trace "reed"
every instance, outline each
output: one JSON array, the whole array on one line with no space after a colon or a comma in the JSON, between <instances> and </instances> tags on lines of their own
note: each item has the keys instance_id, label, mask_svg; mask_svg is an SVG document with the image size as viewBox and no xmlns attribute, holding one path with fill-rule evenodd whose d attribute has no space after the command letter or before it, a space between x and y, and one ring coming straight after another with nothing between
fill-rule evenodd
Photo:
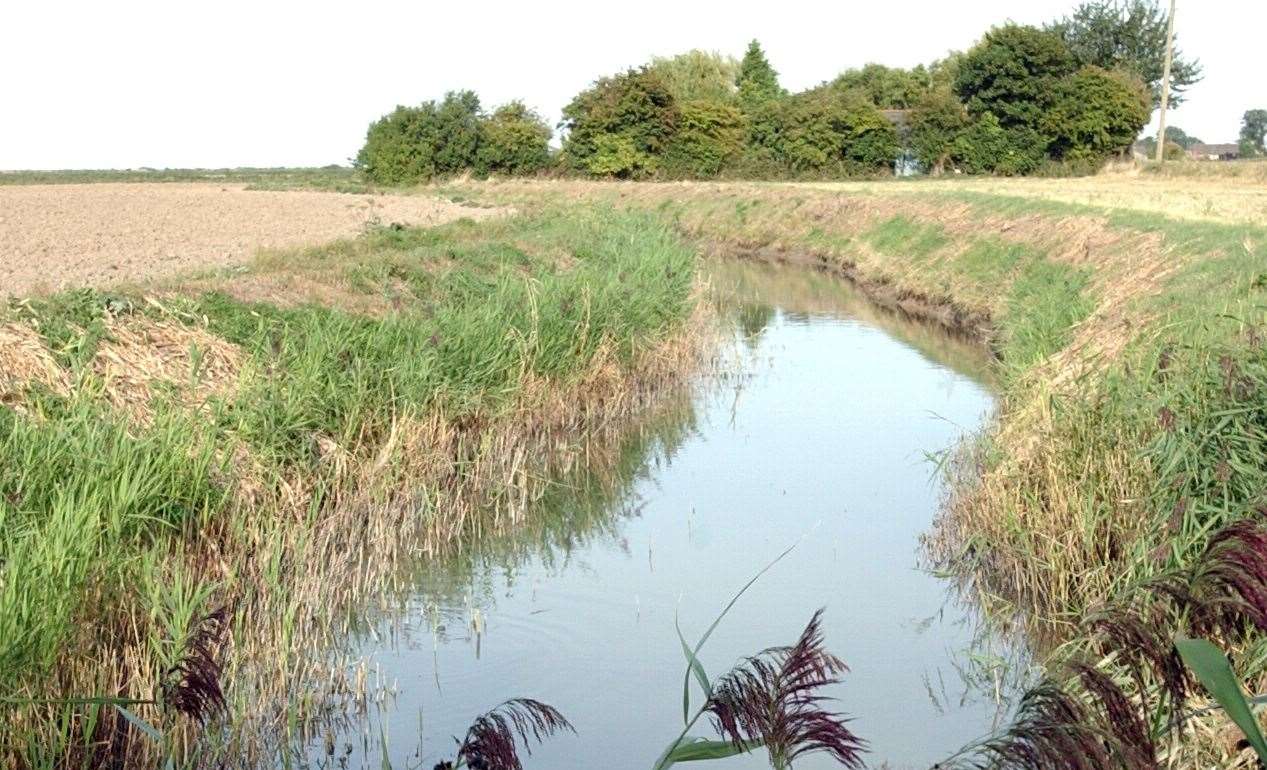
<instances>
[{"instance_id":1,"label":"reed","mask_svg":"<svg viewBox=\"0 0 1267 770\"><path fill-rule=\"evenodd\" d=\"M3 311L0 356L16 377L0 382L0 694L0 764L28 768L79 767L98 755L140 765L162 755L180 766L271 764L277 747L345 698L336 664L317 650L335 648L359 602L391 591L400 565L518 522L553 479L578 467L589 446L642 413L689 376L709 326L697 310L693 255L673 233L650 217L595 208L421 231L376 227L357 240L305 251L264 255L247 272L210 274L110 295L89 291L19 301ZM86 695L135 701L135 721L122 717Z\"/></svg>"},{"instance_id":2,"label":"reed","mask_svg":"<svg viewBox=\"0 0 1267 770\"><path fill-rule=\"evenodd\" d=\"M1185 662L1202 661L1203 652L1188 637L1214 640L1233 650L1245 650L1267 626L1267 530L1261 522L1242 520L1217 531L1194 563L1153 577L1132 587L1083 618L1078 634L1054 653L1047 677L1024 695L1010 727L973 745L940 766L974 768L1120 768L1136 770L1203 764L1211 760L1209 741L1190 740L1225 715L1238 719L1237 704L1248 714L1249 706L1218 690L1219 705L1194 709L1192 702L1202 697ZM1204 666L1196 671L1203 683L1217 681ZM1223 763L1243 761L1235 751L1217 758ZM1262 667L1251 665L1248 675L1261 681ZM1224 681L1232 687L1236 681L1228 668Z\"/></svg>"}]
</instances>

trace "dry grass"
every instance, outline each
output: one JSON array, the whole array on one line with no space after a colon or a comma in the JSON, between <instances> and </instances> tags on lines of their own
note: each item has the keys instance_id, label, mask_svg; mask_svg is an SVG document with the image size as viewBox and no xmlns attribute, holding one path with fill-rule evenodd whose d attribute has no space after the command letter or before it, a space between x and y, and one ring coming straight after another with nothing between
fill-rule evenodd
<instances>
[{"instance_id":1,"label":"dry grass","mask_svg":"<svg viewBox=\"0 0 1267 770\"><path fill-rule=\"evenodd\" d=\"M238 348L197 325L182 324L172 320L145 319L113 320L107 324L107 337L98 347L92 362L92 371L98 377L102 391L112 406L141 421L148 421L155 401L161 396L172 397L185 408L199 409L208 403L211 398L230 395L241 371L244 356Z\"/></svg>"},{"instance_id":2,"label":"dry grass","mask_svg":"<svg viewBox=\"0 0 1267 770\"><path fill-rule=\"evenodd\" d=\"M1267 163L1260 163L1243 173L1233 173L1230 169L1240 170L1237 164L1167 164L1195 167L1191 173L1152 172L1132 166L1113 168L1097 176L1051 179L1029 178L952 178L919 180L912 182L893 181L795 184L794 187L812 187L840 192L891 195L972 192L1087 205L1100 208L1158 213L1169 217L1199 221L1267 226Z\"/></svg>"},{"instance_id":3,"label":"dry grass","mask_svg":"<svg viewBox=\"0 0 1267 770\"><path fill-rule=\"evenodd\" d=\"M0 324L0 404L20 409L30 386L41 386L61 396L69 392L70 376L59 365L48 349L39 333L28 325L19 323Z\"/></svg>"}]
</instances>

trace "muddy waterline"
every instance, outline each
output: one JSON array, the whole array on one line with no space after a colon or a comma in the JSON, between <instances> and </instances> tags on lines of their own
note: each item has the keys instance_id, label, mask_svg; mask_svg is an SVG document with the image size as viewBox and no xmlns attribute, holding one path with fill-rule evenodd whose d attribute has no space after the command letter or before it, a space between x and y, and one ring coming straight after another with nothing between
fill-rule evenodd
<instances>
[{"instance_id":1,"label":"muddy waterline","mask_svg":"<svg viewBox=\"0 0 1267 770\"><path fill-rule=\"evenodd\" d=\"M534 697L560 708L578 730L535 749L524 765L530 768L648 768L681 727L682 655L673 625L678 612L687 638L696 639L737 588L788 545L798 546L750 590L719 628L701 656L713 677L760 648L792 642L815 610L824 606L826 643L852 669L830 694L870 746L870 767L924 768L995 726L1005 715L1021 653L985 632L973 608L957 598L952 585L921 569L919 538L931 525L944 491L931 456L977 430L993 408L988 361L978 347L878 310L841 282L802 269L716 263L711 280L737 337L733 364L698 385L688 399L655 418L625 450L620 467L601 478L579 478L552 493L526 530L477 544L460 557L419 570L407 600L369 624L353 649L367 658L372 682L390 693L344 731L313 742L305 753L314 766L429 768L450 754L473 716L509 697ZM725 760L718 767L765 767L764 754ZM797 768L831 767L826 757L809 756Z\"/></svg>"}]
</instances>

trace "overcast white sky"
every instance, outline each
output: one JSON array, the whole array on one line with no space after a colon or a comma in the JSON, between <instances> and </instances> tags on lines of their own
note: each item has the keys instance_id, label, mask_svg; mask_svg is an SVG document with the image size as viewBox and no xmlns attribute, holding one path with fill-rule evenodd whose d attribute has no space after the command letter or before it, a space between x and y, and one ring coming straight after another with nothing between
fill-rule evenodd
<instances>
[{"instance_id":1,"label":"overcast white sky","mask_svg":"<svg viewBox=\"0 0 1267 770\"><path fill-rule=\"evenodd\" d=\"M474 88L487 106L520 97L555 122L564 103L596 77L663 55L699 48L741 55L749 38L759 38L787 88L802 89L869 61L907 67L971 45L989 26L1008 20L1037 24L1068 12L1074 0L852 2L813 0L708 3L685 0L627 0L623 2L378 2L180 2L76 2L8 0L0 4L0 169L269 166L342 164L358 150L368 123L399 103L414 104L456 88ZM1205 65L1206 77L1169 121L1209 142L1234 141L1244 109L1267 106L1263 31L1267 29L1267 3L1262 0L1180 0L1177 17L1179 46Z\"/></svg>"}]
</instances>

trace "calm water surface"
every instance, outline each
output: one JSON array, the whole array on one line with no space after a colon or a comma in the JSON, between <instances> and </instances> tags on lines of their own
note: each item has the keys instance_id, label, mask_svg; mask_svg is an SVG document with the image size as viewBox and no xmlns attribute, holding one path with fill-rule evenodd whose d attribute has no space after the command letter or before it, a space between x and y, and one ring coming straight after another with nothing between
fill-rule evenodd
<instances>
[{"instance_id":1,"label":"calm water surface","mask_svg":"<svg viewBox=\"0 0 1267 770\"><path fill-rule=\"evenodd\" d=\"M920 569L919 536L928 530L944 493L930 457L979 427L993 407L987 362L974 347L879 312L839 282L802 270L716 264L712 280L740 339L726 375L706 378L686 400L657 417L626 448L614 478L583 480L553 494L528 530L479 545L473 552L420 572L408 601L359 640L358 647L396 694L338 742L349 766L380 766L383 737L394 767L427 767L449 755L472 716L509 697L528 696L553 704L572 720L579 734L555 738L525 760L530 768L647 768L681 728L682 655L674 629L675 610L689 639L696 639L733 593L766 563L794 542L798 547L754 586L720 626L701 657L714 678L745 654L793 641L816 608L825 607L826 644L852 669L831 694L870 746L870 767L926 767L993 727L1008 693L1000 661L1010 653L983 633L947 583ZM763 754L723 761L717 767L765 767ZM831 767L825 758L809 757L798 768Z\"/></svg>"}]
</instances>

